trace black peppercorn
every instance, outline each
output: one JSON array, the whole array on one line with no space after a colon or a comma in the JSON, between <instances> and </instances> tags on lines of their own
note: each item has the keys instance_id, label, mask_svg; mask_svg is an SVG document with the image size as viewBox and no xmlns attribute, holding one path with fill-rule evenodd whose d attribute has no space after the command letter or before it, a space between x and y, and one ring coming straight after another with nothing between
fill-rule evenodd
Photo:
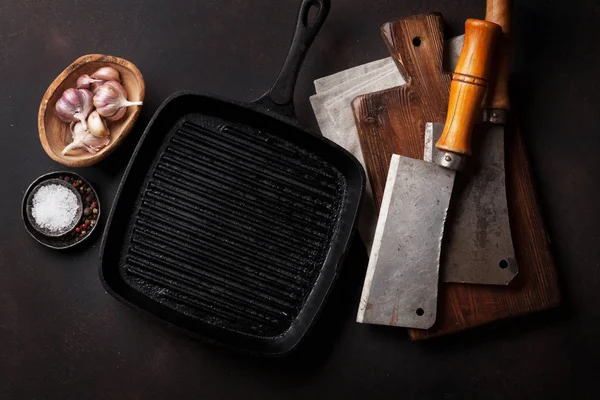
<instances>
[{"instance_id":1,"label":"black peppercorn","mask_svg":"<svg viewBox=\"0 0 600 400\"><path fill-rule=\"evenodd\" d=\"M92 211L89 207L85 207L87 208L84 208L83 212L85 216L89 216L92 212Z\"/></svg>"}]
</instances>

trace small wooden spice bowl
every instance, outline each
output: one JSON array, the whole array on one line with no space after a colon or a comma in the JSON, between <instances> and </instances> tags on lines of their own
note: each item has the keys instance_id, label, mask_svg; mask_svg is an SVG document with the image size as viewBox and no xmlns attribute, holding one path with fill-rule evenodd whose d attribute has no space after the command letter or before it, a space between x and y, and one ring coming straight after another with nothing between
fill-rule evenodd
<instances>
[{"instance_id":1,"label":"small wooden spice bowl","mask_svg":"<svg viewBox=\"0 0 600 400\"><path fill-rule=\"evenodd\" d=\"M77 59L62 72L51 84L45 93L41 102L38 114L38 130L41 143L47 154L57 162L70 167L85 167L93 165L101 161L119 146L133 127L141 111L141 106L127 107L127 113L123 118L117 121L107 121L107 125L110 131L110 143L96 153L90 153L84 149L74 150L68 155L62 155L61 153L65 146L72 141L70 129L68 124L60 120L55 110L56 103L66 89L75 88L77 79L84 74L92 75L99 68L109 66L118 70L121 78L121 83L127 92L127 100L132 101L143 101L145 94L145 85L142 75L137 67L132 63L124 59L112 56L99 54L88 54Z\"/></svg>"},{"instance_id":2,"label":"small wooden spice bowl","mask_svg":"<svg viewBox=\"0 0 600 400\"><path fill-rule=\"evenodd\" d=\"M97 193L91 184L81 176L75 173L67 171L58 171L49 173L38 177L26 190L22 200L21 213L22 219L26 229L31 236L42 245L54 249L61 250L73 247L81 243L89 238L99 224L101 212L101 205ZM83 203L82 207L89 207L89 202L96 202L93 206L97 211L87 215L83 214L79 216L78 220L73 229L60 236L49 236L36 229L33 224L28 209L31 205L31 194L33 190L46 181L58 179L65 181L66 177L68 183L72 185L75 181L79 182L74 187L79 191ZM90 226L85 228L85 232L81 231L82 224L89 220Z\"/></svg>"}]
</instances>

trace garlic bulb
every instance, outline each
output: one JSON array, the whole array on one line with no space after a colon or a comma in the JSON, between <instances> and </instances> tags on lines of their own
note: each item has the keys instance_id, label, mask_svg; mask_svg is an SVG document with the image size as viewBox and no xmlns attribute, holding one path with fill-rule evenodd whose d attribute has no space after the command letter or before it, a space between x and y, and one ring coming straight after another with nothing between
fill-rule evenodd
<instances>
[{"instance_id":1,"label":"garlic bulb","mask_svg":"<svg viewBox=\"0 0 600 400\"><path fill-rule=\"evenodd\" d=\"M109 67L102 67L93 73L91 77L95 79L98 79L106 81L114 81L121 82L119 73L115 68Z\"/></svg>"},{"instance_id":2,"label":"garlic bulb","mask_svg":"<svg viewBox=\"0 0 600 400\"><path fill-rule=\"evenodd\" d=\"M78 122L72 127L73 141L62 150L62 155L66 155L69 151L82 148L86 149L89 153L96 153L108 144L111 140L107 137L99 138L90 133L90 131L83 126L83 122Z\"/></svg>"},{"instance_id":3,"label":"garlic bulb","mask_svg":"<svg viewBox=\"0 0 600 400\"><path fill-rule=\"evenodd\" d=\"M110 132L105 122L102 118L97 111L93 111L89 116L87 120L88 128L91 134L97 137L105 137L110 135Z\"/></svg>"},{"instance_id":4,"label":"garlic bulb","mask_svg":"<svg viewBox=\"0 0 600 400\"><path fill-rule=\"evenodd\" d=\"M104 81L100 79L94 79L89 76L90 75L84 74L79 77L76 84L77 88L85 89L89 89L90 88L90 84L95 83L100 83Z\"/></svg>"},{"instance_id":5,"label":"garlic bulb","mask_svg":"<svg viewBox=\"0 0 600 400\"><path fill-rule=\"evenodd\" d=\"M86 120L93 108L93 93L86 89L76 89L70 88L65 90L60 98L55 105L55 109L59 118L64 122L82 121L83 127L87 129Z\"/></svg>"},{"instance_id":6,"label":"garlic bulb","mask_svg":"<svg viewBox=\"0 0 600 400\"><path fill-rule=\"evenodd\" d=\"M115 81L107 81L99 88L97 90L93 98L93 104L100 116L104 117L111 121L115 121L120 119L125 115L126 107L138 105L142 105L142 102L131 102L127 100L127 93L121 84Z\"/></svg>"}]
</instances>

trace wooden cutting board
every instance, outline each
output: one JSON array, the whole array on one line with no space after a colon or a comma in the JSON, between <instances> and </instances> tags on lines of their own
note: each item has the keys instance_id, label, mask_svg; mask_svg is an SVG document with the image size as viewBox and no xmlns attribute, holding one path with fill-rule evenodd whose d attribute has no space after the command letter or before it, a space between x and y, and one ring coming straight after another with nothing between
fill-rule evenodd
<instances>
[{"instance_id":1,"label":"wooden cutting board","mask_svg":"<svg viewBox=\"0 0 600 400\"><path fill-rule=\"evenodd\" d=\"M451 75L443 71L443 19L441 14L432 13L413 16L383 25L382 34L388 48L407 84L397 87L357 97L352 104L361 145L377 208L379 209L385 185L391 155L395 153L422 160L424 149L424 130L426 122L445 122ZM427 330L408 329L411 339L418 340L459 331L508 317L512 317L557 306L560 300L556 270L550 249L550 243L538 207L533 187L531 173L521 133L518 129L506 127L506 177L508 204L513 238L519 269L517 277L507 286L472 285L449 283L441 283L438 301L438 317L435 325Z\"/></svg>"}]
</instances>

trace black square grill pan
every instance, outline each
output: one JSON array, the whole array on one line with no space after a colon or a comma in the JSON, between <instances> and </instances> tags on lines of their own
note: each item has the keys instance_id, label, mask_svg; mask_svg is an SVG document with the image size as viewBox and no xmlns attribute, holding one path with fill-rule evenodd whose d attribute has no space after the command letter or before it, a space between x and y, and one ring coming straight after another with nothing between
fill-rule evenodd
<instances>
[{"instance_id":1,"label":"black square grill pan","mask_svg":"<svg viewBox=\"0 0 600 400\"><path fill-rule=\"evenodd\" d=\"M102 241L100 276L107 290L119 300L150 313L194 335L218 344L263 355L283 354L294 348L312 324L334 282L349 245L365 180L363 169L355 158L339 146L300 127L295 119L292 100L298 70L310 45L323 23L329 10L329 0L304 0L301 6L295 34L288 56L277 81L267 94L250 104L221 99L214 96L183 92L173 95L162 104L150 122L137 147L121 182ZM319 9L309 22L308 13L313 6Z\"/></svg>"}]
</instances>

